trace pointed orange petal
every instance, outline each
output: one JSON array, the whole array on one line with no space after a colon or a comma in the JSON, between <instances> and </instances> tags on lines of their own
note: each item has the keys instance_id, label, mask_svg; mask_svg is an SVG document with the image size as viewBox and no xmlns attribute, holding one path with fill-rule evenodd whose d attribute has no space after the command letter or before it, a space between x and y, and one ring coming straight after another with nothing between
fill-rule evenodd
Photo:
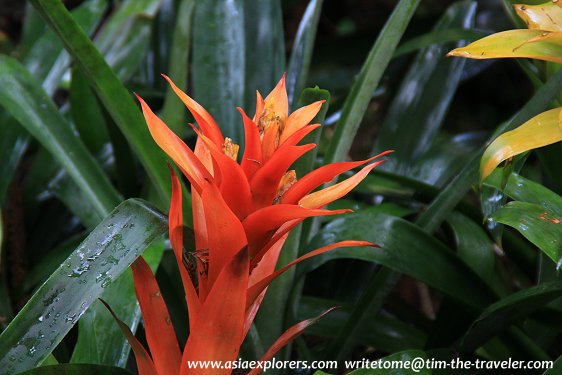
<instances>
[{"instance_id":1,"label":"pointed orange petal","mask_svg":"<svg viewBox=\"0 0 562 375\"><path fill-rule=\"evenodd\" d=\"M249 279L249 285L251 285L272 273L275 269L282 248L289 234L287 233L272 245L268 252L265 253L261 261L254 268L250 262L250 269L251 271ZM265 288L261 294L254 300L253 304L246 307L245 333L245 337L252 323L257 313L265 295L267 288Z\"/></svg>"},{"instance_id":2,"label":"pointed orange petal","mask_svg":"<svg viewBox=\"0 0 562 375\"><path fill-rule=\"evenodd\" d=\"M313 209L318 209L342 197L348 193L354 188L367 176L370 171L381 163L374 163L364 167L363 169L351 177L339 183L307 195L300 199L298 203L301 206Z\"/></svg>"},{"instance_id":3,"label":"pointed orange petal","mask_svg":"<svg viewBox=\"0 0 562 375\"><path fill-rule=\"evenodd\" d=\"M175 373L179 370L182 356L172 323L165 303L156 280L149 266L143 258L139 257L131 266L133 272L135 292L142 312L147 340L157 371L163 374L170 374Z\"/></svg>"},{"instance_id":4,"label":"pointed orange petal","mask_svg":"<svg viewBox=\"0 0 562 375\"><path fill-rule=\"evenodd\" d=\"M310 133L315 130L321 126L320 124L314 124L307 126L300 129L295 132L289 137L281 144L279 146L276 152L284 152L284 148L296 145L305 137Z\"/></svg>"},{"instance_id":5,"label":"pointed orange petal","mask_svg":"<svg viewBox=\"0 0 562 375\"><path fill-rule=\"evenodd\" d=\"M259 118L262 114L265 106L265 102L259 91L256 90L256 109L255 114L253 118L253 122L256 123L258 122Z\"/></svg>"},{"instance_id":6,"label":"pointed orange petal","mask_svg":"<svg viewBox=\"0 0 562 375\"><path fill-rule=\"evenodd\" d=\"M241 161L241 165L249 181L251 180L255 173L263 164L260 135L257 126L254 121L253 122L239 106L237 109L241 113L243 120L245 135L245 145L244 154Z\"/></svg>"},{"instance_id":7,"label":"pointed orange petal","mask_svg":"<svg viewBox=\"0 0 562 375\"><path fill-rule=\"evenodd\" d=\"M280 143L284 142L284 141L296 131L304 127L310 123L319 112L325 100L321 100L313 103L304 107L300 108L294 112L288 117L284 127L283 132L281 136Z\"/></svg>"},{"instance_id":8,"label":"pointed orange petal","mask_svg":"<svg viewBox=\"0 0 562 375\"><path fill-rule=\"evenodd\" d=\"M262 168L257 171L250 183L251 189L253 193L253 209L255 210L272 204L275 197L280 180L291 165L304 154L314 148L315 144L310 144L299 146L292 146L288 147L281 152L279 150L275 152L271 159L267 161Z\"/></svg>"},{"instance_id":9,"label":"pointed orange petal","mask_svg":"<svg viewBox=\"0 0 562 375\"><path fill-rule=\"evenodd\" d=\"M261 143L262 149L262 153L264 162L267 162L271 157L277 148L279 144L279 123L273 123L264 130L263 134L263 138Z\"/></svg>"},{"instance_id":10,"label":"pointed orange petal","mask_svg":"<svg viewBox=\"0 0 562 375\"><path fill-rule=\"evenodd\" d=\"M151 134L155 141L164 152L174 161L190 182L197 190L201 190L206 180L211 180L211 177L206 168L201 163L188 146L172 131L154 114L150 108L141 97L137 95L137 99L140 101L143 113Z\"/></svg>"},{"instance_id":11,"label":"pointed orange petal","mask_svg":"<svg viewBox=\"0 0 562 375\"><path fill-rule=\"evenodd\" d=\"M271 92L265 99L265 106L273 100L273 110L276 116L283 122L287 119L288 111L288 99L285 84L285 73L282 77L276 86Z\"/></svg>"},{"instance_id":12,"label":"pointed orange petal","mask_svg":"<svg viewBox=\"0 0 562 375\"><path fill-rule=\"evenodd\" d=\"M190 318L190 323L195 320L200 308L200 305L197 293L190 276L183 263L183 222L182 199L182 190L180 181L173 169L169 166L172 182L172 191L169 215L169 236L180 273L186 297L186 301Z\"/></svg>"},{"instance_id":13,"label":"pointed orange petal","mask_svg":"<svg viewBox=\"0 0 562 375\"><path fill-rule=\"evenodd\" d=\"M231 158L223 153L217 146L213 144L211 140L194 128L199 137L204 141L217 165L221 176L220 191L225 201L236 215L240 218L246 217L251 207L252 197L249 184L246 175L239 164Z\"/></svg>"},{"instance_id":14,"label":"pointed orange petal","mask_svg":"<svg viewBox=\"0 0 562 375\"><path fill-rule=\"evenodd\" d=\"M251 269L254 270L259 269L264 261L266 261L269 257L269 253L275 249L279 240L284 242L289 232L306 219L306 217L296 219L292 220L282 225L270 238L265 245L261 246L251 259Z\"/></svg>"},{"instance_id":15,"label":"pointed orange petal","mask_svg":"<svg viewBox=\"0 0 562 375\"><path fill-rule=\"evenodd\" d=\"M207 360L220 361L231 361L237 358L240 346L243 340L245 311L246 290L248 281L249 267L248 253L246 249L241 249L227 263L220 273L203 306L199 317L195 325L196 329L191 331L185 347L182 362L181 375L220 374L230 374L231 369L189 369L187 365L188 361L203 361Z\"/></svg>"},{"instance_id":16,"label":"pointed orange petal","mask_svg":"<svg viewBox=\"0 0 562 375\"><path fill-rule=\"evenodd\" d=\"M252 258L257 252L271 237L277 229L287 222L295 219L299 219L317 216L326 216L350 212L352 210L313 210L295 205L279 204L265 207L249 215L242 223L248 239L248 244L250 252Z\"/></svg>"},{"instance_id":17,"label":"pointed orange petal","mask_svg":"<svg viewBox=\"0 0 562 375\"><path fill-rule=\"evenodd\" d=\"M375 159L394 151L389 150L365 160L353 162L339 162L326 165L312 171L301 178L285 192L281 198L282 203L295 204L304 196L324 183L330 182L337 176L347 171L372 161ZM374 164L379 165L384 161L380 161Z\"/></svg>"},{"instance_id":18,"label":"pointed orange petal","mask_svg":"<svg viewBox=\"0 0 562 375\"><path fill-rule=\"evenodd\" d=\"M379 246L366 241L355 241L349 240L335 243L312 251L294 260L280 269L269 275L261 280L250 286L248 290L247 302L247 306L250 306L254 301L273 280L285 272L291 267L305 260L321 254L336 248L347 247L367 246L378 247Z\"/></svg>"},{"instance_id":19,"label":"pointed orange petal","mask_svg":"<svg viewBox=\"0 0 562 375\"><path fill-rule=\"evenodd\" d=\"M203 133L213 141L219 148L224 142L224 138L218 126L212 117L203 107L177 87L169 77L163 74L162 75L168 82L177 96L178 96L192 114L201 128Z\"/></svg>"},{"instance_id":20,"label":"pointed orange petal","mask_svg":"<svg viewBox=\"0 0 562 375\"><path fill-rule=\"evenodd\" d=\"M232 211L224 200L217 187L211 184L205 189L201 195L202 204L205 210L206 226L208 234L208 249L198 249L208 251L208 281L211 288L222 269L227 263L239 250L247 245L247 241L242 223Z\"/></svg>"},{"instance_id":21,"label":"pointed orange petal","mask_svg":"<svg viewBox=\"0 0 562 375\"><path fill-rule=\"evenodd\" d=\"M192 200L192 212L194 229L194 233L196 249L208 249L208 235L207 231L204 206L201 199L201 195L193 188L191 192ZM213 161L208 148L203 140L199 139L196 141L195 154L202 162L212 175L214 171ZM199 260L197 263L197 272L198 284L199 300L204 301L207 295L208 289L208 284L206 275L204 271L204 266ZM217 183L216 178L214 183Z\"/></svg>"},{"instance_id":22,"label":"pointed orange petal","mask_svg":"<svg viewBox=\"0 0 562 375\"><path fill-rule=\"evenodd\" d=\"M139 342L126 324L118 318L109 306L104 300L100 299L100 302L106 307L117 323L120 329L124 334L134 353L139 375L159 375L150 356L140 342Z\"/></svg>"},{"instance_id":23,"label":"pointed orange petal","mask_svg":"<svg viewBox=\"0 0 562 375\"><path fill-rule=\"evenodd\" d=\"M276 353L284 346L289 342L299 335L307 328L311 325L315 323L321 318L335 309L336 308L331 308L318 316L298 323L291 327L280 336L260 359L259 362L265 362L271 360ZM260 368L255 368L249 372L248 375L255 375L259 374L263 370Z\"/></svg>"}]
</instances>

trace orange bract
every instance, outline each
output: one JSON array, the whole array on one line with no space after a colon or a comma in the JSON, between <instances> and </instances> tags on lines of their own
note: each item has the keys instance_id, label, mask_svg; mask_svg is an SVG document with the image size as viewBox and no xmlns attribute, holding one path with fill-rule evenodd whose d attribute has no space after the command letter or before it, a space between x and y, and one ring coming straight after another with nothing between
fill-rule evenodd
<instances>
[{"instance_id":1,"label":"orange bract","mask_svg":"<svg viewBox=\"0 0 562 375\"><path fill-rule=\"evenodd\" d=\"M313 148L315 144L297 145L301 140L320 125L309 124L319 111L323 102L319 101L289 114L284 77L264 100L258 92L255 116L251 119L240 108L245 132L245 148L241 161L237 162L238 146L223 136L217 124L205 109L175 86L168 77L164 76L195 118L199 127L195 128L198 138L194 152L157 117L143 100L139 98L145 118L153 138L178 166L192 186L192 209L196 247L193 257L183 258L182 209L181 182L172 170L172 197L169 218L169 235L181 275L189 311L190 333L180 362L178 349L174 347L175 338L164 303L160 297L153 305L155 295L161 296L154 277L141 259L133 267L136 292L143 313L151 357L134 345L141 375L150 374L228 374L232 370L190 369L186 362L203 360L230 361L237 359L239 348L253 320L269 284L289 267L303 260L338 247L375 246L365 241L345 241L327 246L307 254L276 272L275 267L282 247L290 230L308 217L340 214L350 210L327 210L322 207L346 194L364 179L370 170L383 161L367 165L357 174L339 183L315 192L311 191L342 173L370 162L388 152L363 161L338 163L320 168L300 178L289 168L300 157ZM266 354L268 358L310 324L310 320L289 329ZM185 260L195 272L191 276L184 265Z\"/></svg>"}]
</instances>

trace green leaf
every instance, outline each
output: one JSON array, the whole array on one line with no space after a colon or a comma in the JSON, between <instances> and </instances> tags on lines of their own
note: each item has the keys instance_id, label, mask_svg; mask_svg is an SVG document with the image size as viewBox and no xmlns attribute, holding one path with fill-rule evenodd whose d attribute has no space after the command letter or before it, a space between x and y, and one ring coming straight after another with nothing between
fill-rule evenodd
<instances>
[{"instance_id":1,"label":"green leaf","mask_svg":"<svg viewBox=\"0 0 562 375\"><path fill-rule=\"evenodd\" d=\"M5 197L13 176L26 149L28 144L28 134L24 128L20 127L16 120L5 112L0 111L0 160L3 160L0 164L0 206L3 206Z\"/></svg>"},{"instance_id":2,"label":"green leaf","mask_svg":"<svg viewBox=\"0 0 562 375\"><path fill-rule=\"evenodd\" d=\"M280 0L244 0L245 62L245 108L249 111L255 107L257 89L263 96L272 90L285 71L285 48L282 11Z\"/></svg>"},{"instance_id":3,"label":"green leaf","mask_svg":"<svg viewBox=\"0 0 562 375\"><path fill-rule=\"evenodd\" d=\"M78 340L72 354L71 363L95 363L122 367L126 366L130 351L130 346L107 309L100 301L96 300L81 318L79 324ZM109 304L114 312L120 316L122 321L134 331L139 323L141 316L141 312L135 297L133 280L131 271L127 269L124 275L111 284L102 294L102 299ZM158 240L144 250L143 257L155 273L162 255L164 245L162 240Z\"/></svg>"},{"instance_id":4,"label":"green leaf","mask_svg":"<svg viewBox=\"0 0 562 375\"><path fill-rule=\"evenodd\" d=\"M452 137L439 133L431 146L421 157L414 161L408 177L416 179L432 185L441 187L448 181L457 174L462 167L464 161L470 158L486 140L483 133L479 132L462 133Z\"/></svg>"},{"instance_id":5,"label":"green leaf","mask_svg":"<svg viewBox=\"0 0 562 375\"><path fill-rule=\"evenodd\" d=\"M479 275L481 279L490 284L494 273L495 257L493 249L493 245L482 226L476 223L458 212L454 212L448 217L447 221L453 231L454 237L457 247L457 253L462 260Z\"/></svg>"},{"instance_id":6,"label":"green leaf","mask_svg":"<svg viewBox=\"0 0 562 375\"><path fill-rule=\"evenodd\" d=\"M194 96L201 105L207 109L217 122L225 135L231 138L242 147L243 135L243 126L236 107L244 105L245 81L245 44L244 21L244 0L225 1L221 0L203 0L196 3L194 18L193 51L193 84Z\"/></svg>"},{"instance_id":7,"label":"green leaf","mask_svg":"<svg viewBox=\"0 0 562 375\"><path fill-rule=\"evenodd\" d=\"M86 310L104 291L114 280L118 282L124 278L118 278L140 254L155 240L161 237L166 231L165 219L152 208L141 201L133 199L122 203L100 224L35 293L4 332L0 336L0 367L6 375L14 374L32 368L48 356ZM120 348L112 347L114 351Z\"/></svg>"},{"instance_id":8,"label":"green leaf","mask_svg":"<svg viewBox=\"0 0 562 375\"><path fill-rule=\"evenodd\" d=\"M464 65L464 59L446 59L445 54L450 49L450 45L432 45L419 52L406 75L396 95L389 108L385 119L380 130L372 153L377 154L388 149L397 150L380 169L409 176L411 168L415 161L429 149L435 138L449 107L460 80ZM474 22L476 3L468 1L464 1L453 4L436 24L433 30L439 30L455 27L469 28Z\"/></svg>"},{"instance_id":9,"label":"green leaf","mask_svg":"<svg viewBox=\"0 0 562 375\"><path fill-rule=\"evenodd\" d=\"M477 182L477 175L481 152L477 152L472 159L467 162L464 167L457 175L440 193L431 203L417 221L418 225L422 226L429 232L435 231L446 217L465 195L472 185ZM556 74L549 79L520 110L510 121L498 127L491 138L494 139L497 135L514 128L544 110L552 101L558 97L562 83L562 70L559 70Z\"/></svg>"},{"instance_id":10,"label":"green leaf","mask_svg":"<svg viewBox=\"0 0 562 375\"><path fill-rule=\"evenodd\" d=\"M507 195L514 200L537 204L541 206L545 209L562 216L562 197L540 184L521 176L514 172L510 174L504 187L502 189L502 170L496 170L484 181L484 185L488 185L501 190Z\"/></svg>"},{"instance_id":11,"label":"green leaf","mask_svg":"<svg viewBox=\"0 0 562 375\"><path fill-rule=\"evenodd\" d=\"M366 240L377 244L383 248L359 248L337 249L313 258L299 268L301 274L316 268L330 260L341 258L361 259L379 264L408 275L450 296L472 310L478 310L495 299L493 292L454 252L413 224L405 220L389 215L378 213L365 214L357 213L333 221L320 231L311 242L310 248L316 248L327 244L346 239Z\"/></svg>"},{"instance_id":12,"label":"green leaf","mask_svg":"<svg viewBox=\"0 0 562 375\"><path fill-rule=\"evenodd\" d=\"M150 41L152 26L152 22L162 3L162 0L127 0L120 3L120 5L105 24L96 38L95 43L100 53L104 56L106 61L120 79L125 80L129 79L139 68L139 63L147 52Z\"/></svg>"},{"instance_id":13,"label":"green leaf","mask_svg":"<svg viewBox=\"0 0 562 375\"><path fill-rule=\"evenodd\" d=\"M396 7L380 33L365 62L358 77L344 103L341 116L336 125L333 136L325 156L326 163L345 160L347 154L350 148L374 91L378 84L389 62L396 47L416 9L419 4L420 0L401 0Z\"/></svg>"},{"instance_id":14,"label":"green leaf","mask_svg":"<svg viewBox=\"0 0 562 375\"><path fill-rule=\"evenodd\" d=\"M315 41L320 14L322 8L323 0L311 0L308 4L299 25L292 48L288 67L287 71L286 84L289 102L289 107L293 109L293 103L307 83L307 79Z\"/></svg>"},{"instance_id":15,"label":"green leaf","mask_svg":"<svg viewBox=\"0 0 562 375\"><path fill-rule=\"evenodd\" d=\"M453 27L445 29L437 29L427 33L415 37L399 45L396 49L393 57L396 58L434 44L444 44L449 42L453 42L461 40L465 40L469 41L481 38L489 35L489 32L482 31L457 27Z\"/></svg>"},{"instance_id":16,"label":"green leaf","mask_svg":"<svg viewBox=\"0 0 562 375\"><path fill-rule=\"evenodd\" d=\"M83 73L77 69L73 69L69 94L70 110L72 118L80 137L91 153L95 154L99 151L103 145L109 141L109 136L107 132L107 124L92 90L88 85Z\"/></svg>"},{"instance_id":17,"label":"green leaf","mask_svg":"<svg viewBox=\"0 0 562 375\"><path fill-rule=\"evenodd\" d=\"M534 244L550 258L555 262L557 268L562 267L562 259L561 255L562 247L562 216L555 212L550 211L539 205L531 203L516 201L512 201L492 215L493 219L503 224L513 227Z\"/></svg>"},{"instance_id":18,"label":"green leaf","mask_svg":"<svg viewBox=\"0 0 562 375\"><path fill-rule=\"evenodd\" d=\"M186 90L188 79L189 63L188 65L191 40L193 13L195 1L191 0L181 1L177 12L175 28L174 28L171 52L169 61L167 74L177 86L183 90ZM170 85L167 85L163 108L161 114L163 121L175 132L181 135L189 128L184 125L186 111L185 106L174 92Z\"/></svg>"},{"instance_id":19,"label":"green leaf","mask_svg":"<svg viewBox=\"0 0 562 375\"><path fill-rule=\"evenodd\" d=\"M381 314L371 315L369 320L360 332L357 343L363 345L375 347L382 351L389 352L396 352L401 350L423 348L427 339L427 335L418 328L413 326L385 313ZM297 320L301 321L324 311L335 306L341 306L319 321L314 325L307 329L307 334L329 338L335 337L338 332L341 328L348 320L353 307L339 301L316 298L314 297L304 296L299 303L298 310ZM334 360L334 356L329 359Z\"/></svg>"},{"instance_id":20,"label":"green leaf","mask_svg":"<svg viewBox=\"0 0 562 375\"><path fill-rule=\"evenodd\" d=\"M163 166L165 158L163 152L156 146L149 133L139 109L132 99L129 93L105 61L103 57L73 19L60 1L31 0L30 2L57 34L74 60L77 67L82 71L88 82L112 117L142 163L156 186L161 197L168 199L171 193L168 172Z\"/></svg>"},{"instance_id":21,"label":"green leaf","mask_svg":"<svg viewBox=\"0 0 562 375\"><path fill-rule=\"evenodd\" d=\"M548 370L543 373L543 375L556 375L562 372L562 356L560 356L555 362L554 360L553 366Z\"/></svg>"},{"instance_id":22,"label":"green leaf","mask_svg":"<svg viewBox=\"0 0 562 375\"><path fill-rule=\"evenodd\" d=\"M40 86L25 68L15 60L4 56L0 56L0 84L4 89L0 91L0 104L6 108L18 122L28 130L43 146L49 150L85 194L100 215L105 216L116 206L121 199L102 170L80 140L73 133L70 127Z\"/></svg>"},{"instance_id":23,"label":"green leaf","mask_svg":"<svg viewBox=\"0 0 562 375\"><path fill-rule=\"evenodd\" d=\"M117 367L113 367L90 364L60 364L58 365L44 366L36 368L32 370L21 373L21 375L97 375L101 374L108 375L133 375L130 371Z\"/></svg>"},{"instance_id":24,"label":"green leaf","mask_svg":"<svg viewBox=\"0 0 562 375\"><path fill-rule=\"evenodd\" d=\"M532 313L538 310L554 300L562 296L562 282L556 281L557 282L547 283L525 289L510 295L500 300L486 308L474 322L463 338L462 343L463 349L471 352L506 328Z\"/></svg>"},{"instance_id":25,"label":"green leaf","mask_svg":"<svg viewBox=\"0 0 562 375\"><path fill-rule=\"evenodd\" d=\"M402 352L396 353L378 360L366 360L366 362L370 364L361 365L362 368L349 372L348 375L414 375L418 374L425 375L431 375L431 370L425 367L425 361L427 358L426 352L419 350L408 350ZM415 368L411 368L414 366L418 366Z\"/></svg>"}]
</instances>

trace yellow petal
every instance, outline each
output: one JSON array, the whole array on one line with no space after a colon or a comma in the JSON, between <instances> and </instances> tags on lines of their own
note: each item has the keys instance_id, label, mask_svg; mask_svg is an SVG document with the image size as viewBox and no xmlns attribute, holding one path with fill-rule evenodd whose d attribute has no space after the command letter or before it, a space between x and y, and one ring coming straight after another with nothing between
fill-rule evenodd
<instances>
[{"instance_id":1,"label":"yellow petal","mask_svg":"<svg viewBox=\"0 0 562 375\"><path fill-rule=\"evenodd\" d=\"M280 139L280 144L284 142L288 138L297 131L303 127L309 124L319 112L325 100L321 100L313 103L304 107L300 108L292 113L287 120Z\"/></svg>"},{"instance_id":2,"label":"yellow petal","mask_svg":"<svg viewBox=\"0 0 562 375\"><path fill-rule=\"evenodd\" d=\"M486 149L482 157L480 171L482 180L492 173L493 170L503 161L521 153L551 144L562 141L562 130L559 125L560 115L562 108L557 108L541 113L514 130L504 133L495 139Z\"/></svg>"},{"instance_id":3,"label":"yellow petal","mask_svg":"<svg viewBox=\"0 0 562 375\"><path fill-rule=\"evenodd\" d=\"M529 29L534 29L538 30L555 32L562 31L562 8L551 1L537 5L530 5L520 4L514 5L515 10L519 17L523 19L527 25Z\"/></svg>"},{"instance_id":4,"label":"yellow petal","mask_svg":"<svg viewBox=\"0 0 562 375\"><path fill-rule=\"evenodd\" d=\"M552 33L544 33L538 30L531 30L524 29L520 30L510 30L494 34L474 42L464 47L455 49L448 54L448 56L457 56L476 59L503 58L531 58L562 63L562 32Z\"/></svg>"},{"instance_id":5,"label":"yellow petal","mask_svg":"<svg viewBox=\"0 0 562 375\"><path fill-rule=\"evenodd\" d=\"M283 76L276 86L271 92L265 99L265 106L272 109L274 113L271 115L278 117L282 124L284 124L288 114L288 99L285 84L285 74Z\"/></svg>"}]
</instances>

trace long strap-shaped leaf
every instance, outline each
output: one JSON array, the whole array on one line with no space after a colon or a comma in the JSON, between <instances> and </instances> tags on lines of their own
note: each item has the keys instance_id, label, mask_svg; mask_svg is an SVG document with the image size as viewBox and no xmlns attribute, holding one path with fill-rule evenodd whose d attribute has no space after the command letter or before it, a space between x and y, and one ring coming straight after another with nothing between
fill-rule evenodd
<instances>
[{"instance_id":1,"label":"long strap-shaped leaf","mask_svg":"<svg viewBox=\"0 0 562 375\"><path fill-rule=\"evenodd\" d=\"M31 0L30 2L64 43L65 47L74 59L76 65L84 74L86 78L132 147L162 196L168 198L170 197L170 188L166 168L162 168L165 159L163 154L154 143L145 125L141 114L131 97L130 94L105 61L103 57L71 16L61 1Z\"/></svg>"},{"instance_id":2,"label":"long strap-shaped leaf","mask_svg":"<svg viewBox=\"0 0 562 375\"><path fill-rule=\"evenodd\" d=\"M86 310L101 294L112 281L117 279L142 252L155 240L162 236L166 231L165 220L162 215L140 200L132 199L121 204L104 220L96 228L38 290L7 328L0 336L0 366L3 375L14 374L34 367L49 355L74 325Z\"/></svg>"},{"instance_id":3,"label":"long strap-shaped leaf","mask_svg":"<svg viewBox=\"0 0 562 375\"><path fill-rule=\"evenodd\" d=\"M336 126L334 134L325 157L326 163L344 160L346 155L350 148L373 93L379 82L388 64L392 58L393 53L420 1L421 0L401 0L380 33L368 56L354 85L344 104L341 116Z\"/></svg>"},{"instance_id":4,"label":"long strap-shaped leaf","mask_svg":"<svg viewBox=\"0 0 562 375\"><path fill-rule=\"evenodd\" d=\"M0 55L0 104L47 149L51 152L86 195L99 215L104 217L119 203L121 199L100 167L81 141L74 135L69 125L35 79L21 64L14 59Z\"/></svg>"}]
</instances>

